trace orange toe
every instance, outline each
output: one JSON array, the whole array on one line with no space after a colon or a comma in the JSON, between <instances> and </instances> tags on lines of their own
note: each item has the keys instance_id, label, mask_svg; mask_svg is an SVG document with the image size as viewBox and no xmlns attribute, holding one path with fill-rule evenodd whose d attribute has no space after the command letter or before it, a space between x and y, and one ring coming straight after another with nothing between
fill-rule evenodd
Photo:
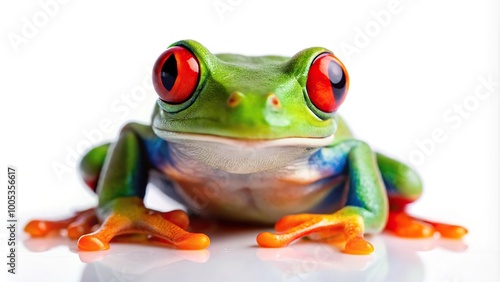
<instances>
[{"instance_id":1,"label":"orange toe","mask_svg":"<svg viewBox=\"0 0 500 282\"><path fill-rule=\"evenodd\" d=\"M79 238L86 233L87 230L82 226L80 225L75 225L71 226L71 224L67 229L67 234L68 238L73 239L77 239Z\"/></svg>"},{"instance_id":2,"label":"orange toe","mask_svg":"<svg viewBox=\"0 0 500 282\"><path fill-rule=\"evenodd\" d=\"M289 229L302 224L306 222L311 220L314 216L315 215L305 214L294 214L296 215L291 215L285 216L276 222L275 226L275 230L278 232L283 232L288 230Z\"/></svg>"},{"instance_id":3,"label":"orange toe","mask_svg":"<svg viewBox=\"0 0 500 282\"><path fill-rule=\"evenodd\" d=\"M31 236L36 237L41 237L47 235L51 230L44 221L36 220L32 220L34 221L31 221L25 226L24 231L30 234Z\"/></svg>"},{"instance_id":4,"label":"orange toe","mask_svg":"<svg viewBox=\"0 0 500 282\"><path fill-rule=\"evenodd\" d=\"M267 248L277 248L285 246L288 242L287 240L283 240L279 235L268 232L262 232L257 236L256 240L259 246Z\"/></svg>"},{"instance_id":5,"label":"orange toe","mask_svg":"<svg viewBox=\"0 0 500 282\"><path fill-rule=\"evenodd\" d=\"M188 215L184 211L180 210L176 210L168 212L162 213L161 212L162 217L167 220L183 229L187 229L190 223Z\"/></svg>"},{"instance_id":6,"label":"orange toe","mask_svg":"<svg viewBox=\"0 0 500 282\"><path fill-rule=\"evenodd\" d=\"M468 233L467 229L461 226L454 225L440 224L438 223L434 225L435 229L440 233L443 238L456 239L460 239Z\"/></svg>"},{"instance_id":7,"label":"orange toe","mask_svg":"<svg viewBox=\"0 0 500 282\"><path fill-rule=\"evenodd\" d=\"M364 239L362 238L358 238L350 240L346 243L345 247L344 252L350 254L362 255L366 255L371 253L375 250L374 249L373 245Z\"/></svg>"},{"instance_id":8,"label":"orange toe","mask_svg":"<svg viewBox=\"0 0 500 282\"><path fill-rule=\"evenodd\" d=\"M109 249L109 244L106 242L104 242L98 238L94 236L90 235L83 235L78 241L78 248L83 251L96 251L105 250Z\"/></svg>"},{"instance_id":9,"label":"orange toe","mask_svg":"<svg viewBox=\"0 0 500 282\"><path fill-rule=\"evenodd\" d=\"M180 240L176 241L174 244L177 248L187 250L197 250L206 249L210 244L210 240L208 236L204 234L198 233L189 233L189 236Z\"/></svg>"}]
</instances>

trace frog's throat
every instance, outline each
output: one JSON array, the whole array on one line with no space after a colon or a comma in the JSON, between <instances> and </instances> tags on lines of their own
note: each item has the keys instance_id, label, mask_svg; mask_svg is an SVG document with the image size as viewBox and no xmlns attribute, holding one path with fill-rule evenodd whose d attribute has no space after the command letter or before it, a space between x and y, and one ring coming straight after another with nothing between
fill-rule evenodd
<instances>
[{"instance_id":1,"label":"frog's throat","mask_svg":"<svg viewBox=\"0 0 500 282\"><path fill-rule=\"evenodd\" d=\"M308 160L310 156L320 148L332 144L334 137L333 135L320 138L305 138L297 137L263 140L254 140L231 138L219 136L190 133L180 133L154 128L155 133L160 137L168 141L171 153L175 155L179 158L190 163L195 162L202 166L206 166L237 174L245 174L282 168L294 164Z\"/></svg>"}]
</instances>

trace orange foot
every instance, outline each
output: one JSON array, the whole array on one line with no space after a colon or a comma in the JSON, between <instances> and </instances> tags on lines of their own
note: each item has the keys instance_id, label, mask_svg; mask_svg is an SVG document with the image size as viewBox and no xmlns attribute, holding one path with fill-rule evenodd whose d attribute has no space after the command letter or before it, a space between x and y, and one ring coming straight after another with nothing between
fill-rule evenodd
<instances>
[{"instance_id":1,"label":"orange foot","mask_svg":"<svg viewBox=\"0 0 500 282\"><path fill-rule=\"evenodd\" d=\"M297 239L301 238L314 233L320 233L320 237L336 236L343 233L346 242L344 252L351 254L369 254L374 251L374 247L367 241L363 238L364 224L363 219L358 215L337 213L331 214L302 214L285 216L276 223L275 227L276 233L264 232L259 234L257 238L257 243L262 247L276 248L285 246Z\"/></svg>"},{"instance_id":2,"label":"orange foot","mask_svg":"<svg viewBox=\"0 0 500 282\"><path fill-rule=\"evenodd\" d=\"M160 212L146 208L140 198L120 198L111 202L108 210L104 213L102 225L96 231L89 233L97 222L96 209L91 209L79 213L75 216L70 218L58 221L44 221L36 220L29 222L25 228L26 232L35 237L40 237L48 234L53 231L57 231L67 228L69 237L74 239L79 238L78 243L78 248L83 251L96 251L109 249L109 242L118 235L134 233L147 234L161 239L175 246L180 249L204 249L210 244L210 240L206 235L197 233L192 233L185 231L189 224L189 219L186 213L179 210L168 212Z\"/></svg>"},{"instance_id":3,"label":"orange foot","mask_svg":"<svg viewBox=\"0 0 500 282\"><path fill-rule=\"evenodd\" d=\"M98 220L94 209L89 209L77 213L73 216L69 218L56 221L34 220L31 221L25 226L24 231L28 233L33 237L42 237L46 236L51 233L59 232L65 229L67 232L67 236L72 239L78 239L82 235L90 232L93 227L98 223Z\"/></svg>"},{"instance_id":4,"label":"orange foot","mask_svg":"<svg viewBox=\"0 0 500 282\"><path fill-rule=\"evenodd\" d=\"M447 224L428 221L411 216L404 211L390 211L386 229L401 237L416 238L423 238L432 237L436 231L444 238L459 239L468 233L467 229L461 226Z\"/></svg>"}]
</instances>

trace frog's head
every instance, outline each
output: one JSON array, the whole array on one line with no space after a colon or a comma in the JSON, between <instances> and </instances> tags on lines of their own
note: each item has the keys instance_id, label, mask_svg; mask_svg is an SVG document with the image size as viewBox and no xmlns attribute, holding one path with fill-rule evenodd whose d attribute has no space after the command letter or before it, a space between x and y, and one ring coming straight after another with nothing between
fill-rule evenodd
<instances>
[{"instance_id":1,"label":"frog's head","mask_svg":"<svg viewBox=\"0 0 500 282\"><path fill-rule=\"evenodd\" d=\"M153 116L153 129L157 135L171 142L186 154L205 163L224 170L236 173L246 173L273 168L296 159L308 152L332 143L336 127L335 112L345 98L349 82L347 73L342 63L327 49L315 47L306 49L291 57L271 56L251 57L229 54L212 54L198 42L187 40L174 43L158 58L153 71L153 84L159 96L158 105Z\"/></svg>"}]
</instances>

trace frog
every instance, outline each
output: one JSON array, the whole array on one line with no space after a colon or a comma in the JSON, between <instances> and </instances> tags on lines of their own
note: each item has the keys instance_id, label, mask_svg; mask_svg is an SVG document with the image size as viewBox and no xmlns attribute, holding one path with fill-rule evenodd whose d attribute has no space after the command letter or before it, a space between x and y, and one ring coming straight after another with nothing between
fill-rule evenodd
<instances>
[{"instance_id":1,"label":"frog","mask_svg":"<svg viewBox=\"0 0 500 282\"><path fill-rule=\"evenodd\" d=\"M417 218L406 211L408 206L422 195L422 180L414 169L400 161L375 151L365 142L355 138L346 123L337 112L346 97L350 81L345 65L328 49L321 47L306 48L292 56L249 56L227 53L213 54L199 42L192 40L181 40L170 45L155 61L152 73L153 86L158 96L150 124L130 123L124 125L115 141L96 146L82 157L79 170L84 183L97 194L97 206L61 220L31 220L24 229L33 238L64 231L69 238L76 239L80 251L97 251L110 249L110 240L120 235L135 233L157 238L179 249L195 250L208 248L211 240L207 235L190 231L190 216L219 219L231 222L243 222L274 225L274 231L264 231L256 236L257 245L266 248L284 247L301 238L311 238L325 241L329 238L340 238L344 243L342 251L348 254L367 255L375 250L365 236L386 230L398 236L414 238L426 238L438 235L447 238L459 239L469 232L465 227ZM144 201L148 183L153 183L168 196L186 206L189 214L182 210L160 211L146 207Z\"/></svg>"}]
</instances>

